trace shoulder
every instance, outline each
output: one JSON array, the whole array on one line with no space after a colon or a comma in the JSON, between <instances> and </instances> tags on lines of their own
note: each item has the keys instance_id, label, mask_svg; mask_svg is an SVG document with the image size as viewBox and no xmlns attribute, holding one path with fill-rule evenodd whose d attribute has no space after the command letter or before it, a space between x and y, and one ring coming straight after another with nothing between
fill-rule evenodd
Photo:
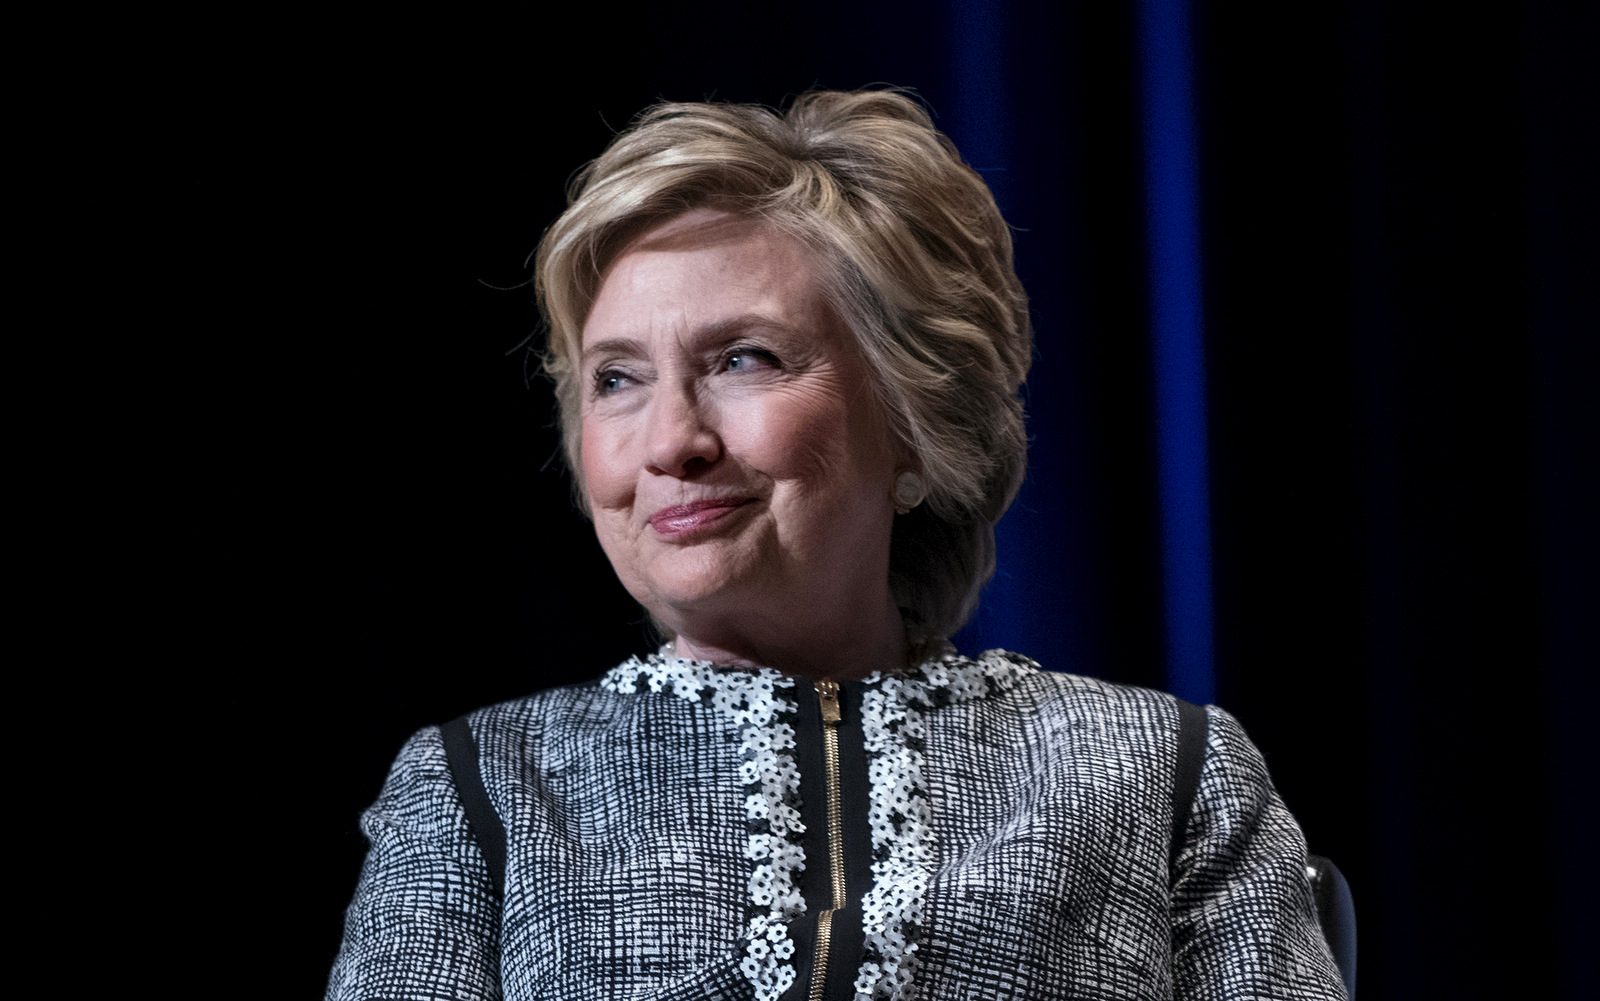
<instances>
[{"instance_id":1,"label":"shoulder","mask_svg":"<svg viewBox=\"0 0 1600 1001\"><path fill-rule=\"evenodd\" d=\"M510 779L523 774L530 765L542 772L555 760L574 754L573 744L585 744L616 728L624 705L596 679L543 690L528 695L478 708L464 715L478 758L478 768L493 795L501 779ZM421 731L420 736L439 729L432 726Z\"/></svg>"},{"instance_id":2,"label":"shoulder","mask_svg":"<svg viewBox=\"0 0 1600 1001\"><path fill-rule=\"evenodd\" d=\"M393 834L461 847L470 841L455 771L463 765L460 747L449 751L443 730L448 723L424 726L409 737L395 757L378 798L363 816L363 825L370 839ZM465 714L479 773L493 792L505 777L520 774L526 761L544 757L540 748L546 737L588 724L597 726L613 716L613 696L597 680L541 691L524 697L486 706Z\"/></svg>"},{"instance_id":3,"label":"shoulder","mask_svg":"<svg viewBox=\"0 0 1600 1001\"><path fill-rule=\"evenodd\" d=\"M515 799L535 775L565 774L575 769L643 767L643 763L677 756L687 746L723 739L733 716L720 710L728 700L759 700L763 690L768 700L782 676L770 671L759 674L652 655L632 658L589 681L540 691L524 697L486 706L466 714L483 778L498 806L515 808Z\"/></svg>"},{"instance_id":4,"label":"shoulder","mask_svg":"<svg viewBox=\"0 0 1600 1001\"><path fill-rule=\"evenodd\" d=\"M441 842L457 840L453 822L458 805L439 727L430 725L417 731L406 741L392 763L379 796L363 816L363 827L370 838L378 838L384 831L404 832L412 836Z\"/></svg>"},{"instance_id":5,"label":"shoulder","mask_svg":"<svg viewBox=\"0 0 1600 1001\"><path fill-rule=\"evenodd\" d=\"M1005 650L990 650L972 658L957 658L958 662L980 665L985 672L1003 679L993 696L1013 709L1036 713L1075 727L1111 733L1122 731L1176 736L1179 725L1179 700L1166 692L1047 669L1030 658Z\"/></svg>"},{"instance_id":6,"label":"shoulder","mask_svg":"<svg viewBox=\"0 0 1600 1001\"><path fill-rule=\"evenodd\" d=\"M480 744L513 735L522 740L530 731L535 732L569 721L602 718L614 710L615 697L602 687L600 678L589 681L542 690L522 697L482 707L465 714L473 735Z\"/></svg>"},{"instance_id":7,"label":"shoulder","mask_svg":"<svg viewBox=\"0 0 1600 1001\"><path fill-rule=\"evenodd\" d=\"M1174 764L1183 723L1180 699L1163 691L1046 669L1033 659L1009 651L991 650L974 657L952 657L947 662L993 680L987 698L997 712L1012 715L1061 742L1117 747L1142 759ZM1234 716L1216 705L1197 707L1204 713L1206 738L1203 767L1209 789L1224 796L1270 785L1263 757Z\"/></svg>"},{"instance_id":8,"label":"shoulder","mask_svg":"<svg viewBox=\"0 0 1600 1001\"><path fill-rule=\"evenodd\" d=\"M694 716L717 703L719 695L771 696L775 686L787 683L774 670L754 672L667 657L659 654L631 658L589 681L540 691L528 696L480 708L466 715L475 739L485 751L508 741L524 748L541 742L592 739L628 728L639 715L673 717Z\"/></svg>"},{"instance_id":9,"label":"shoulder","mask_svg":"<svg viewBox=\"0 0 1600 1001\"><path fill-rule=\"evenodd\" d=\"M509 737L522 741L551 733L573 734L607 729L629 714L711 705L719 692L771 697L774 687L788 683L771 670L751 671L680 659L661 653L632 657L590 681L544 690L524 697L480 708L467 715L475 738L481 741Z\"/></svg>"}]
</instances>

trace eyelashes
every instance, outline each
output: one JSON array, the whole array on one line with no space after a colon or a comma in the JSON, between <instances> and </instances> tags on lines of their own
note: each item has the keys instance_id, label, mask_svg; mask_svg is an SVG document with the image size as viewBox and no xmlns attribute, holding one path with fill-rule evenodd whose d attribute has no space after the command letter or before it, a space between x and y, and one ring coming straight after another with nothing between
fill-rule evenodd
<instances>
[{"instance_id":1,"label":"eyelashes","mask_svg":"<svg viewBox=\"0 0 1600 1001\"><path fill-rule=\"evenodd\" d=\"M750 346L733 347L723 353L719 367L721 371L748 371L758 368L762 368L778 370L782 368L782 364L776 355L766 349Z\"/></svg>"},{"instance_id":2,"label":"eyelashes","mask_svg":"<svg viewBox=\"0 0 1600 1001\"><path fill-rule=\"evenodd\" d=\"M712 373L734 375L782 371L785 365L774 352L764 348L746 344L729 347L720 353L714 366ZM614 365L600 365L590 376L590 392L595 397L614 396L645 380L628 369Z\"/></svg>"},{"instance_id":3,"label":"eyelashes","mask_svg":"<svg viewBox=\"0 0 1600 1001\"><path fill-rule=\"evenodd\" d=\"M616 368L603 368L597 370L591 378L591 393L596 396L607 396L614 395L624 389L624 383L632 381L631 377L625 372Z\"/></svg>"}]
</instances>

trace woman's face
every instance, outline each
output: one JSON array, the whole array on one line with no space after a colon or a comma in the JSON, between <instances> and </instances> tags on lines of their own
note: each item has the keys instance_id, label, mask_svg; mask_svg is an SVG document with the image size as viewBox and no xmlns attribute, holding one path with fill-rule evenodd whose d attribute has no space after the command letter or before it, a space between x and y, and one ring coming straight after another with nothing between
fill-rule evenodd
<instances>
[{"instance_id":1,"label":"woman's face","mask_svg":"<svg viewBox=\"0 0 1600 1001\"><path fill-rule=\"evenodd\" d=\"M842 623L886 600L896 450L853 339L820 289L810 254L801 244L764 223L701 208L670 219L637 238L608 268L582 334L582 467L599 540L626 588L664 624L687 637L742 636L759 648L763 632Z\"/></svg>"}]
</instances>

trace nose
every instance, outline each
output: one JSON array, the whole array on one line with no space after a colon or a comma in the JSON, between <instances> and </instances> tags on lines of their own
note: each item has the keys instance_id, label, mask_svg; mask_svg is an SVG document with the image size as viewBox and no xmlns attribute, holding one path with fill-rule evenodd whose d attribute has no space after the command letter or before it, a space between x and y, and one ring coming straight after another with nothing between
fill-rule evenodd
<instances>
[{"instance_id":1,"label":"nose","mask_svg":"<svg viewBox=\"0 0 1600 1001\"><path fill-rule=\"evenodd\" d=\"M709 408L698 397L693 383L662 379L653 395L648 433L647 462L651 472L682 478L716 463L723 456L723 444Z\"/></svg>"}]
</instances>

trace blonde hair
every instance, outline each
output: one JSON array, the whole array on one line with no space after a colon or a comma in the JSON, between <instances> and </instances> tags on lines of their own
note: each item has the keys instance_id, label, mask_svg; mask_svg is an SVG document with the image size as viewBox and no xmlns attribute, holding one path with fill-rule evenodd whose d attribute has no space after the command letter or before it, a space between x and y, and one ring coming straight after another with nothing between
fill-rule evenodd
<instances>
[{"instance_id":1,"label":"blonde hair","mask_svg":"<svg viewBox=\"0 0 1600 1001\"><path fill-rule=\"evenodd\" d=\"M987 187L916 102L896 91L804 93L782 114L758 105L662 103L648 109L573 179L567 211L546 231L536 254L535 288L550 335L543 366L555 383L566 454L580 505L586 507L582 484L579 365L582 329L608 263L650 225L693 208L709 205L762 219L800 240L815 253L826 291L860 346L891 427L920 469L928 490L926 502L895 520L890 557L891 587L914 639L946 638L968 619L995 567L994 527L1014 496L1026 468L1026 439L1019 391L1031 360L1031 331L1025 294L1015 273L1010 233Z\"/></svg>"}]
</instances>

